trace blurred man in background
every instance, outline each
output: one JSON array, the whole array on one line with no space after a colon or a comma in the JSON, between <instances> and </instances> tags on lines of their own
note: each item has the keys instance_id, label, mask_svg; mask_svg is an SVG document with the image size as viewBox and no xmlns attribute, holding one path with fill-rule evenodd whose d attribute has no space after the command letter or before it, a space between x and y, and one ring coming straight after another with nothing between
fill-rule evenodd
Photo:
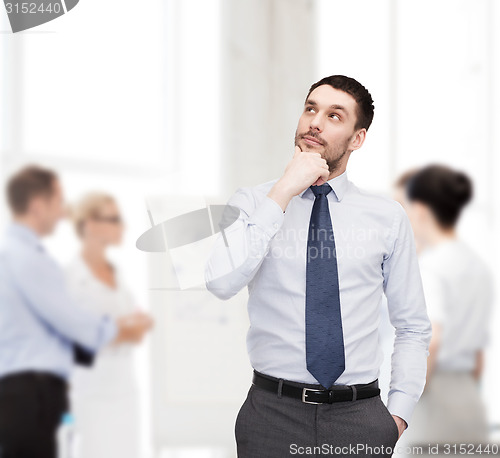
<instances>
[{"instance_id":1,"label":"blurred man in background","mask_svg":"<svg viewBox=\"0 0 500 458\"><path fill-rule=\"evenodd\" d=\"M63 214L63 193L57 176L53 171L30 165L12 176L7 185L7 196L13 219L6 232L0 251L0 458L52 458L56 457L55 433L64 412L68 411L67 381L71 371L75 354L87 356L87 362L96 351L112 341L139 341L151 325L150 319L140 312L115 321L107 316L94 314L74 306L65 284L65 274L42 246L41 238L52 233Z\"/></svg>"}]
</instances>

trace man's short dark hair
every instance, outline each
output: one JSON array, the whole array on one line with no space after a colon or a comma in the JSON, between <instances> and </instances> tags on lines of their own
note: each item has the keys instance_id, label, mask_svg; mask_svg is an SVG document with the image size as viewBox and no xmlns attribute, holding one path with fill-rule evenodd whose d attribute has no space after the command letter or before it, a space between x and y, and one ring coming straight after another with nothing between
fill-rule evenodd
<instances>
[{"instance_id":1,"label":"man's short dark hair","mask_svg":"<svg viewBox=\"0 0 500 458\"><path fill-rule=\"evenodd\" d=\"M364 128L368 130L372 122L374 115L374 107L372 97L368 90L355 79L342 75L333 75L324 78L312 85L306 97L306 101L313 90L322 85L328 85L334 88L350 94L355 100L357 104L357 110L356 114L357 118L355 129L359 129Z\"/></svg>"},{"instance_id":2,"label":"man's short dark hair","mask_svg":"<svg viewBox=\"0 0 500 458\"><path fill-rule=\"evenodd\" d=\"M16 172L8 181L6 189L8 203L12 212L17 215L22 215L27 211L30 201L34 198L40 196L50 197L53 193L54 189L54 183L58 178L56 173L50 170L34 165L29 165Z\"/></svg>"}]
</instances>

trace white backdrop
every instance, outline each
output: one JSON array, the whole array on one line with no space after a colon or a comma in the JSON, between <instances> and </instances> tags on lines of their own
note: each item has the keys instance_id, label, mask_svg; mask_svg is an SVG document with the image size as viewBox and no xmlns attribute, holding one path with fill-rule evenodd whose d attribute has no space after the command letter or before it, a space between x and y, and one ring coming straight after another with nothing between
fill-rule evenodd
<instances>
[{"instance_id":1,"label":"white backdrop","mask_svg":"<svg viewBox=\"0 0 500 458\"><path fill-rule=\"evenodd\" d=\"M143 392L144 457L150 456L152 437L156 446L227 446L232 437L231 422L239 399L246 392L248 368L244 353L244 335L247 324L242 296L235 308L214 304L213 316L196 307L196 299L186 312L170 305L165 292L156 289L163 279L162 266L135 248L135 239L150 226L145 200L157 196L215 196L223 203L237 186L262 182L280 175L293 150L293 134L309 84L330 73L353 75L369 88L375 98L375 119L364 147L352 155L348 175L359 187L390 194L393 180L406 168L438 160L467 170L475 180L478 195L464 216L461 233L493 265L500 256L500 248L495 236L500 230L499 144L495 131L499 118L500 5L493 0L251 0L145 0L140 3L129 0L82 0L72 12L50 23L15 35L9 33L4 9L0 7L0 172L3 178L21 165L34 160L60 171L70 201L88 190L104 189L118 196L128 227L123 249L112 254L120 261L140 303L159 318L151 343L140 350L138 371ZM224 434L191 440L188 418L171 391L183 377L168 368L179 367L177 348L191 357L207 337L214 336L209 349L222 348L230 341L241 358L236 375L220 354L200 354L206 364L237 380L229 408L211 411L191 406L188 413L199 413L201 421L223 422ZM500 395L494 388L500 375L495 361L500 353L500 342L494 332L484 384L492 424L500 424ZM67 224L48 243L58 258L65 263L78 247ZM221 333L215 317L226 317L229 324ZM5 206L1 207L1 227L8 221ZM170 329L179 317L185 328ZM500 328L499 316L496 312L492 330ZM500 285L500 272L496 269L496 283ZM197 318L207 318L205 328ZM193 332L193 339L181 338Z\"/></svg>"}]
</instances>

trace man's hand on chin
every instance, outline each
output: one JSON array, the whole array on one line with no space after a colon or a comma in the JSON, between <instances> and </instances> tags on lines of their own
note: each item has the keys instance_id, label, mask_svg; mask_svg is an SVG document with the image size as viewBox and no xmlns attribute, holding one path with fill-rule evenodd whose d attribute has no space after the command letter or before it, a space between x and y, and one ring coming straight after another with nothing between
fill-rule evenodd
<instances>
[{"instance_id":1,"label":"man's hand on chin","mask_svg":"<svg viewBox=\"0 0 500 458\"><path fill-rule=\"evenodd\" d=\"M398 416L394 415L392 415L393 418L397 425L399 433L398 437L398 441L404 431L407 427L408 426L405 420L404 420Z\"/></svg>"}]
</instances>

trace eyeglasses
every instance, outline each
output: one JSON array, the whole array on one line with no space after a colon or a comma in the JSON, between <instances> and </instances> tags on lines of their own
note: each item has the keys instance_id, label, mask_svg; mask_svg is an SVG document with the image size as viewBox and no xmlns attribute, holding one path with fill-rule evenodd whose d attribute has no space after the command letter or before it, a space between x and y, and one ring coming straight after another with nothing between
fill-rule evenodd
<instances>
[{"instance_id":1,"label":"eyeglasses","mask_svg":"<svg viewBox=\"0 0 500 458\"><path fill-rule=\"evenodd\" d=\"M122 217L118 215L116 216L107 216L109 217L101 216L96 216L91 219L94 219L96 221L100 222L104 222L114 224L122 224L123 222Z\"/></svg>"}]
</instances>

